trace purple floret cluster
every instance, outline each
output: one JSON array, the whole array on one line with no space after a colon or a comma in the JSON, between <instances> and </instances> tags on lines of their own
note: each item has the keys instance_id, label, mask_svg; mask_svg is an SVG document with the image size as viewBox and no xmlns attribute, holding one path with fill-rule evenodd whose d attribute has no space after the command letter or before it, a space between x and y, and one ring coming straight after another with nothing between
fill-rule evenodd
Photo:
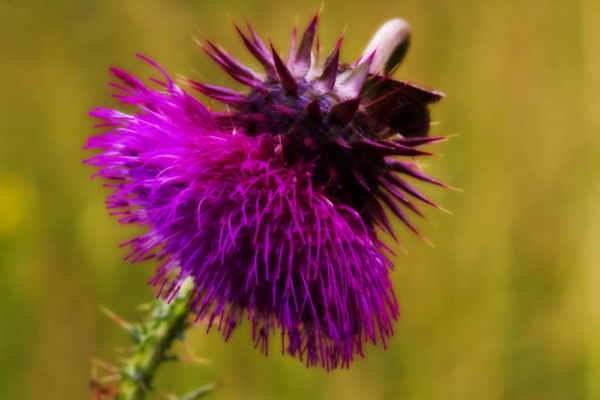
<instances>
[{"instance_id":1,"label":"purple floret cluster","mask_svg":"<svg viewBox=\"0 0 600 400\"><path fill-rule=\"evenodd\" d=\"M442 139L426 137L429 125L428 104L441 99L441 93L414 86L371 71L372 54L349 66L339 63L339 44L324 61L315 60L313 45L317 18L313 20L297 48L294 40L287 64L274 50L270 51L249 26L251 40L238 29L246 46L265 69L264 76L244 66L211 43L204 50L232 77L250 87L247 94L188 80L189 86L226 105L228 112L214 112L176 85L152 60L144 59L160 70L165 78L148 86L126 72L114 68L110 71L124 83L116 97L137 109L135 115L101 107L90 112L113 130L89 139L87 147L101 150L86 163L99 167L98 175L109 180L115 192L108 197L108 208L121 217L120 223L134 223L148 228L145 234L127 243L135 247L129 257L133 262L154 258L162 261L152 284L164 287L168 283L167 297L174 294L183 280L192 276L196 289L189 303L196 313L223 332L226 340L243 320L251 321L256 346L267 354L269 337L281 335L282 351L305 361L308 366L320 364L327 369L348 366L355 355L363 356L363 343L383 341L393 334L392 323L400 314L389 276L392 265L384 253L389 251L377 237L376 227L395 236L382 204L416 233L404 210L423 215L410 197L435 206L398 174L440 185L401 157L431 155L417 148Z\"/></svg>"}]
</instances>

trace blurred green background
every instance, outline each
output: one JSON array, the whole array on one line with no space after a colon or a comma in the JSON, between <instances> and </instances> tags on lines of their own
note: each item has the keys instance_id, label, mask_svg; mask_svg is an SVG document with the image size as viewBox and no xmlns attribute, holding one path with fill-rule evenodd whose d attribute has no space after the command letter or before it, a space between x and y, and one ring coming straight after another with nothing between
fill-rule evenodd
<instances>
[{"instance_id":1,"label":"blurred green background","mask_svg":"<svg viewBox=\"0 0 600 400\"><path fill-rule=\"evenodd\" d=\"M274 342L269 358L252 349L248 323L226 345L216 330L205 336L202 328L192 330L189 340L198 355L212 360L211 366L169 365L162 369L156 383L164 389L176 388L179 393L215 380L229 379L211 399L600 399L600 3L596 0L412 0L390 1L327 0L320 26L321 42L328 50L347 26L342 58L351 62L358 57L379 25L393 17L404 17L414 29L410 53L395 76L447 92L448 97L433 108L434 134L459 136L432 149L447 156L428 159L428 173L465 191L461 193L420 186L453 215L427 210L435 224L419 221L420 229L436 246L432 248L400 228L408 254L398 254L393 279L403 312L387 351L373 346L347 370L305 369L301 362L279 355ZM117 246L137 233L136 227L121 227L105 211L103 201L108 192L81 161L92 154L80 149L94 132L88 110L95 106L118 106L107 84L109 66L121 66L144 79L158 74L134 56L135 52L151 57L174 75L201 76L204 80L237 88L197 47L191 37L200 30L246 62L251 61L230 23L227 13L241 23L245 14L264 37L268 35L285 54L295 16L303 29L320 5L320 0L293 3L273 0L71 1L0 0L0 56L0 399L89 399L90 356L114 362L113 348L128 344L127 336L97 309L101 303L130 320L141 314L134 307L151 299L154 292L145 285L157 266L150 263L133 266L121 260L129 252Z\"/></svg>"}]
</instances>

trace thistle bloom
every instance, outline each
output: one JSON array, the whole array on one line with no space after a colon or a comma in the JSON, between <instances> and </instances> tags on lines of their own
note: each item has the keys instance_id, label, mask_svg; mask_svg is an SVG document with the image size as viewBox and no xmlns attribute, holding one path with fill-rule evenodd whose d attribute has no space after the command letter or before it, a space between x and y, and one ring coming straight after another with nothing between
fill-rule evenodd
<instances>
[{"instance_id":1,"label":"thistle bloom","mask_svg":"<svg viewBox=\"0 0 600 400\"><path fill-rule=\"evenodd\" d=\"M377 238L376 227L396 238L382 204L416 233L404 210L423 215L411 198L436 206L405 181L402 175L443 186L401 158L431 155L417 148L442 139L427 137L429 126L428 104L438 101L443 94L390 78L391 69L401 60L408 43L408 26L399 19L384 25L362 58L351 66L339 62L341 40L322 62L318 43L313 47L318 15L312 21L297 46L295 30L287 63L271 46L267 48L248 24L248 36L235 26L248 50L264 68L264 75L246 67L208 40L201 48L229 75L249 88L245 94L187 79L188 86L227 106L228 113L214 112L177 86L159 66L145 59L166 75L161 90L154 90L118 68L110 71L126 84L119 87L121 102L138 107L136 115L99 107L90 113L116 129L89 140L88 147L102 150L86 162L101 168L97 174L114 182L115 192L108 198L107 206L123 216L121 222L149 226L146 234L129 242L135 247L130 256L133 262L153 258L163 260L153 283L163 286L172 276L172 295L184 279L192 276L196 287L190 304L198 315L218 324L226 339L245 318L252 323L255 342L266 354L270 335L281 334L283 351L306 361L307 365L348 366L355 354L363 356L363 343L392 336L392 323L400 313L388 274L392 265L383 252L389 251Z\"/></svg>"}]
</instances>

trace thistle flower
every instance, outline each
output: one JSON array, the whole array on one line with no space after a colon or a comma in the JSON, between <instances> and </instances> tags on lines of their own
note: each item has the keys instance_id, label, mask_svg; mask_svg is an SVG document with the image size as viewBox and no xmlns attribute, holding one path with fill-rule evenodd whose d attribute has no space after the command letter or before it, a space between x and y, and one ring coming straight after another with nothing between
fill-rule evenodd
<instances>
[{"instance_id":1,"label":"thistle flower","mask_svg":"<svg viewBox=\"0 0 600 400\"><path fill-rule=\"evenodd\" d=\"M130 242L135 248L129 256L133 262L153 258L164 260L152 284L164 285L174 275L169 295L175 294L181 281L192 276L196 286L190 303L199 318L205 317L228 337L245 318L251 321L255 343L267 354L269 337L281 334L283 351L304 360L308 366L320 364L327 369L348 366L355 354L363 356L363 342L384 340L393 334L392 322L400 313L388 274L393 266L383 252L390 251L377 238L376 227L396 237L382 204L418 235L404 210L423 215L411 198L438 207L404 180L403 175L443 186L400 157L431 155L418 147L443 139L428 137L429 121L428 105L439 100L444 94L390 78L390 74L408 49L409 28L403 20L389 21L375 37L364 56L351 66L339 61L342 38L323 61L320 57L319 42L314 45L318 14L297 45L295 28L287 62L248 25L248 35L235 26L245 46L264 68L264 75L246 67L208 40L199 46L231 77L249 88L243 93L186 79L188 86L227 106L227 113L213 112L176 85L158 65L143 57L166 75L161 90L152 89L125 72L114 68L110 71L126 84L117 98L140 109L136 115L99 107L90 113L116 129L89 140L88 147L102 149L100 154L86 161L101 168L97 175L115 181L115 193L109 196L108 207L124 217L119 222L148 226L148 232Z\"/></svg>"}]
</instances>

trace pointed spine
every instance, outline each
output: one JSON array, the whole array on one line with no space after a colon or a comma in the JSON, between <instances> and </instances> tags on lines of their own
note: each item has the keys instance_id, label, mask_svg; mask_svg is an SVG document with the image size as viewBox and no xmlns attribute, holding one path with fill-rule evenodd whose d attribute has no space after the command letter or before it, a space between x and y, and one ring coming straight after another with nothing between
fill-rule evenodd
<instances>
[{"instance_id":1,"label":"pointed spine","mask_svg":"<svg viewBox=\"0 0 600 400\"><path fill-rule=\"evenodd\" d=\"M386 193L379 191L377 195L390 209L394 215L395 215L407 226L416 234L422 239L428 243L430 243L425 237L421 235L421 234L410 221L395 201Z\"/></svg>"},{"instance_id":2,"label":"pointed spine","mask_svg":"<svg viewBox=\"0 0 600 400\"><path fill-rule=\"evenodd\" d=\"M414 168L411 164L397 160L386 160L387 165L394 171L407 175L411 177L422 181L431 183L445 188L452 189L452 188L436 180L421 172Z\"/></svg>"},{"instance_id":3,"label":"pointed spine","mask_svg":"<svg viewBox=\"0 0 600 400\"><path fill-rule=\"evenodd\" d=\"M308 113L319 120L323 120L323 114L320 106L318 102L318 97L316 97L308 103L305 108Z\"/></svg>"},{"instance_id":4,"label":"pointed spine","mask_svg":"<svg viewBox=\"0 0 600 400\"><path fill-rule=\"evenodd\" d=\"M291 68L295 62L297 49L296 50L297 42L297 20L294 24L291 41L290 42L290 49L289 49L287 65Z\"/></svg>"},{"instance_id":5,"label":"pointed spine","mask_svg":"<svg viewBox=\"0 0 600 400\"><path fill-rule=\"evenodd\" d=\"M232 97L243 97L242 94L234 90L227 88L205 84L190 79L186 79L188 84L202 93L210 96L214 95Z\"/></svg>"},{"instance_id":6,"label":"pointed spine","mask_svg":"<svg viewBox=\"0 0 600 400\"><path fill-rule=\"evenodd\" d=\"M204 39L213 50L220 59L227 64L230 69L235 72L239 75L252 80L260 80L261 77L259 76L253 71L244 65L239 62L234 58L232 57L222 49L217 46L207 39Z\"/></svg>"},{"instance_id":7,"label":"pointed spine","mask_svg":"<svg viewBox=\"0 0 600 400\"><path fill-rule=\"evenodd\" d=\"M236 71L231 68L228 64L217 55L213 53L198 41L196 40L197 43L206 54L210 57L226 72L234 79L239 82L247 86L257 90L264 93L268 93L269 90L261 83L253 79L250 79L246 77L241 75Z\"/></svg>"},{"instance_id":8,"label":"pointed spine","mask_svg":"<svg viewBox=\"0 0 600 400\"><path fill-rule=\"evenodd\" d=\"M447 137L422 137L406 138L400 137L402 138L391 139L397 143L409 147L417 147L433 143L441 142L447 140Z\"/></svg>"},{"instance_id":9,"label":"pointed spine","mask_svg":"<svg viewBox=\"0 0 600 400\"><path fill-rule=\"evenodd\" d=\"M374 207L375 212L371 213L376 216L377 216L380 221L384 225L388 232L397 243L399 238L397 238L388 218L384 210L379 201L375 200L372 203ZM383 193L378 192L377 195L381 196Z\"/></svg>"},{"instance_id":10,"label":"pointed spine","mask_svg":"<svg viewBox=\"0 0 600 400\"><path fill-rule=\"evenodd\" d=\"M365 106L365 110L369 118L373 120L378 120L388 114L398 105L397 103L405 89L407 85L405 85L385 95L370 103Z\"/></svg>"},{"instance_id":11,"label":"pointed spine","mask_svg":"<svg viewBox=\"0 0 600 400\"><path fill-rule=\"evenodd\" d=\"M249 31L251 35L255 45L257 46L259 50L265 54L269 54L269 50L268 49L264 43L256 33L248 21L246 19L246 24Z\"/></svg>"},{"instance_id":12,"label":"pointed spine","mask_svg":"<svg viewBox=\"0 0 600 400\"><path fill-rule=\"evenodd\" d=\"M425 218L418 207L408 200L406 196L396 187L386 179L383 177L375 174L375 177L381 186L395 198L418 215L423 218Z\"/></svg>"},{"instance_id":13,"label":"pointed spine","mask_svg":"<svg viewBox=\"0 0 600 400\"><path fill-rule=\"evenodd\" d=\"M285 64L281 59L275 50L271 42L270 45L276 70L278 74L283 88L294 95L298 95L298 85L295 79L292 75L290 71Z\"/></svg>"},{"instance_id":14,"label":"pointed spine","mask_svg":"<svg viewBox=\"0 0 600 400\"><path fill-rule=\"evenodd\" d=\"M305 76L310 67L311 55L311 51L313 44L317 25L320 11L318 12L309 25L305 32L298 48L292 69L295 75L299 77Z\"/></svg>"},{"instance_id":15,"label":"pointed spine","mask_svg":"<svg viewBox=\"0 0 600 400\"><path fill-rule=\"evenodd\" d=\"M355 178L358 182L366 191L371 192L371 190L368 185L364 177L358 170L353 168L352 171Z\"/></svg>"},{"instance_id":16,"label":"pointed spine","mask_svg":"<svg viewBox=\"0 0 600 400\"><path fill-rule=\"evenodd\" d=\"M367 139L359 139L352 142L352 145L367 152L374 154L379 154L385 156L425 156L430 156L434 154L394 144L393 142L381 140L379 141L374 141Z\"/></svg>"},{"instance_id":17,"label":"pointed spine","mask_svg":"<svg viewBox=\"0 0 600 400\"><path fill-rule=\"evenodd\" d=\"M390 183L406 192L412 196L434 207L447 212L446 210L432 202L406 182L393 173L389 172L385 174L386 178L390 181Z\"/></svg>"},{"instance_id":18,"label":"pointed spine","mask_svg":"<svg viewBox=\"0 0 600 400\"><path fill-rule=\"evenodd\" d=\"M351 99L337 103L331 107L330 112L334 117L344 124L351 122L354 118L358 110L359 105L363 97L357 97L352 99Z\"/></svg>"},{"instance_id":19,"label":"pointed spine","mask_svg":"<svg viewBox=\"0 0 600 400\"><path fill-rule=\"evenodd\" d=\"M313 82L313 87L317 90L326 93L330 92L334 89L336 81L339 61L340 47L341 47L342 39L340 39L337 44L332 53L326 60L326 64L320 77L316 78Z\"/></svg>"},{"instance_id":20,"label":"pointed spine","mask_svg":"<svg viewBox=\"0 0 600 400\"><path fill-rule=\"evenodd\" d=\"M273 64L271 60L271 56L269 53L265 53L254 43L248 39L238 27L234 22L233 24L234 26L244 43L244 44L249 51L261 64L265 70L268 77L271 78L275 78L276 74Z\"/></svg>"},{"instance_id":21,"label":"pointed spine","mask_svg":"<svg viewBox=\"0 0 600 400\"><path fill-rule=\"evenodd\" d=\"M189 79L187 79L187 82L190 87L198 91L206 96L221 102L225 103L234 107L238 108L242 107L248 103L247 98L235 91L221 87L203 84Z\"/></svg>"}]
</instances>

